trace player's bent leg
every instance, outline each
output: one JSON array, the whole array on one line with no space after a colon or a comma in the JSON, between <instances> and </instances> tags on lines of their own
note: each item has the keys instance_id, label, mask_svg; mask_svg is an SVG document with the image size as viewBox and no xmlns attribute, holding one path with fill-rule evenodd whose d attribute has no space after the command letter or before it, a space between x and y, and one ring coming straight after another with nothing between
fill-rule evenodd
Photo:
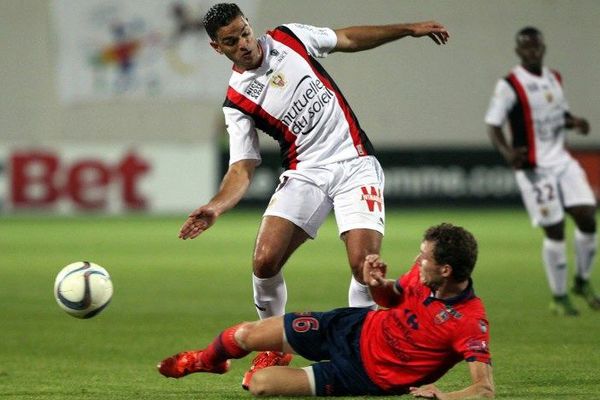
<instances>
[{"instance_id":1,"label":"player's bent leg","mask_svg":"<svg viewBox=\"0 0 600 400\"><path fill-rule=\"evenodd\" d=\"M254 374L249 384L249 391L255 396L310 396L314 394L307 373L304 369L280 366L264 368Z\"/></svg>"},{"instance_id":2,"label":"player's bent leg","mask_svg":"<svg viewBox=\"0 0 600 400\"><path fill-rule=\"evenodd\" d=\"M567 293L567 266L566 243L564 239L564 219L556 223L542 227L546 236L543 241L542 250L542 258L549 286L553 296L549 306L551 313L560 316L576 316L580 314L571 302Z\"/></svg>"},{"instance_id":3,"label":"player's bent leg","mask_svg":"<svg viewBox=\"0 0 600 400\"><path fill-rule=\"evenodd\" d=\"M595 207L590 205L569 207L567 211L573 218L577 227L575 231L574 240L574 244L576 259L576 274L572 290L573 294L582 297L592 310L600 310L600 297L596 293L590 282L591 275L598 246L598 240L596 230Z\"/></svg>"},{"instance_id":4,"label":"player's bent leg","mask_svg":"<svg viewBox=\"0 0 600 400\"><path fill-rule=\"evenodd\" d=\"M243 324L236 331L234 336L237 343L243 348L248 351L282 351L284 340L284 329L283 316L277 316L262 320Z\"/></svg>"},{"instance_id":5,"label":"player's bent leg","mask_svg":"<svg viewBox=\"0 0 600 400\"><path fill-rule=\"evenodd\" d=\"M272 216L265 216L262 221L257 238L253 258L253 285L254 303L261 320L276 315L283 315L285 311L285 306L287 299L287 290L281 270L284 264L294 251L309 237L303 230L284 218Z\"/></svg>"},{"instance_id":6,"label":"player's bent leg","mask_svg":"<svg viewBox=\"0 0 600 400\"><path fill-rule=\"evenodd\" d=\"M368 288L364 283L362 273L362 267L365 257L369 254L379 254L383 235L377 231L369 229L352 229L342 234L342 238L345 243L349 262L352 272L352 278L349 290L348 301L350 307L358 307L375 308L375 303L371 296Z\"/></svg>"},{"instance_id":7,"label":"player's bent leg","mask_svg":"<svg viewBox=\"0 0 600 400\"><path fill-rule=\"evenodd\" d=\"M273 316L280 316L284 314L287 297L287 289L280 270L294 251L310 237L306 232L287 219L275 216L265 216L258 233L253 260L253 280L254 302L261 319L265 319L265 325L257 324L259 328L249 330L242 339L246 341L247 348L266 350L271 350L259 353L254 359L249 370L245 373L242 383L243 389L248 389L249 383L254 373L261 369L272 366L287 366L291 361L293 355L281 353L283 337L283 321L276 323L267 319ZM267 335L254 335L253 332L260 331L265 327L268 332L273 331L269 328L276 325L279 330L276 343Z\"/></svg>"}]
</instances>

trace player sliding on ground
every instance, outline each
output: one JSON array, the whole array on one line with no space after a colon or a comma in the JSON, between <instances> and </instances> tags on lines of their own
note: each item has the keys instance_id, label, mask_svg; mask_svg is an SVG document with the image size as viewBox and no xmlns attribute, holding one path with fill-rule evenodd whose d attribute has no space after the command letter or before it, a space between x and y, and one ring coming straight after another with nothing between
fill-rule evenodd
<instances>
[{"instance_id":1,"label":"player sliding on ground","mask_svg":"<svg viewBox=\"0 0 600 400\"><path fill-rule=\"evenodd\" d=\"M376 311L364 308L342 308L326 312L290 313L254 322L245 322L225 330L203 350L181 352L162 361L158 366L160 373L168 377L179 378L195 372L225 373L229 370L230 360L244 357L253 351L275 351L298 354L317 363L305 368L275 366L257 370L250 377L248 387L252 394L271 396L281 395L316 396L410 394L416 397L444 399L493 398L494 392L489 344L489 326L482 301L475 295L471 277L477 256L477 242L467 230L450 224L442 224L430 228L425 232L418 257L410 271L397 280L385 279L387 267L378 255L368 255L363 262L363 277L374 299L382 309ZM444 393L433 384L460 360L468 361L472 384L458 392Z\"/></svg>"}]
</instances>

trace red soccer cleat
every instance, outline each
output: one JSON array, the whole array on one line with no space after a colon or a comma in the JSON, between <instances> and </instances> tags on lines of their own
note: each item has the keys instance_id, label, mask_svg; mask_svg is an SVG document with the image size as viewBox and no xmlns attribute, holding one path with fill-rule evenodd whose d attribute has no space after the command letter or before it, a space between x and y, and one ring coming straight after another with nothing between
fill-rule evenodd
<instances>
[{"instance_id":1,"label":"red soccer cleat","mask_svg":"<svg viewBox=\"0 0 600 400\"><path fill-rule=\"evenodd\" d=\"M264 352L260 352L253 360L250 369L244 375L242 383L242 389L248 390L251 379L254 373L259 370L267 367L276 366L285 366L289 365L294 355L280 352L268 351Z\"/></svg>"},{"instance_id":2,"label":"red soccer cleat","mask_svg":"<svg viewBox=\"0 0 600 400\"><path fill-rule=\"evenodd\" d=\"M160 373L166 377L176 378L180 378L192 373L205 372L220 374L226 373L229 369L230 365L230 359L217 365L203 365L200 358L203 350L199 350L197 351L192 351L182 352L165 359L158 364L157 367Z\"/></svg>"}]
</instances>

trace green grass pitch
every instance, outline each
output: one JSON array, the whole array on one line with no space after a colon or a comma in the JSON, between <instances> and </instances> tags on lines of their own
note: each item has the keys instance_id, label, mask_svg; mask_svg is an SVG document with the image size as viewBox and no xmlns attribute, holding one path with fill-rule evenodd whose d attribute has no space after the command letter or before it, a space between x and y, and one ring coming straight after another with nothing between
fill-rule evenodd
<instances>
[{"instance_id":1,"label":"green grass pitch","mask_svg":"<svg viewBox=\"0 0 600 400\"><path fill-rule=\"evenodd\" d=\"M66 218L25 216L0 218L0 399L230 399L251 398L239 385L250 359L234 361L232 372L221 376L198 374L179 380L166 380L155 371L157 361L180 350L200 348L225 327L243 320L256 320L251 295L251 254L260 216L259 212L239 211L223 215L216 225L197 240L181 241L176 236L184 217L152 218L143 216ZM390 266L390 278L405 272L416 254L425 227L444 221L461 225L472 231L480 242L480 256L474 275L476 291L486 304L491 327L491 341L497 397L507 399L600 399L600 313L591 311L578 299L573 299L583 314L577 318L557 318L548 313L549 294L540 258L541 231L532 229L523 210L415 210L389 211L382 255ZM289 296L288 310L325 310L346 305L349 271L343 246L337 236L334 220L329 218L316 240L306 244L292 257L285 270ZM116 290L111 304L101 315L89 320L79 320L66 315L55 303L52 293L54 277L63 265L79 260L91 260L110 270ZM443 390L459 389L469 383L467 366L461 362L439 384ZM573 271L572 228L569 224L570 277ZM596 265L594 284L600 289L600 271ZM297 357L292 365L305 366L307 361Z\"/></svg>"}]
</instances>

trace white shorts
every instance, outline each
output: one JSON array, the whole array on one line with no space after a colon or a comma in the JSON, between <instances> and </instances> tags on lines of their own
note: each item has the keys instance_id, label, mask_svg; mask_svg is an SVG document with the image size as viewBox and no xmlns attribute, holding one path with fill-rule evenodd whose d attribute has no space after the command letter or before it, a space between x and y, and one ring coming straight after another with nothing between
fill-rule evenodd
<instances>
[{"instance_id":1,"label":"white shorts","mask_svg":"<svg viewBox=\"0 0 600 400\"><path fill-rule=\"evenodd\" d=\"M385 214L383 193L384 187L384 176L382 168L374 156L366 156L318 167L285 171L280 177L280 183L272 197L263 216L277 216L287 219L304 230L311 238L315 238L318 230L332 209L334 209L338 230L340 234L353 229L372 229L384 234Z\"/></svg>"},{"instance_id":2,"label":"white shorts","mask_svg":"<svg viewBox=\"0 0 600 400\"><path fill-rule=\"evenodd\" d=\"M571 159L567 164L554 168L537 168L533 170L518 170L515 174L516 180L521 192L523 201L534 226L549 226L557 223L564 219L564 208L582 205L596 205L594 194L587 180L586 174L577 161Z\"/></svg>"}]
</instances>

